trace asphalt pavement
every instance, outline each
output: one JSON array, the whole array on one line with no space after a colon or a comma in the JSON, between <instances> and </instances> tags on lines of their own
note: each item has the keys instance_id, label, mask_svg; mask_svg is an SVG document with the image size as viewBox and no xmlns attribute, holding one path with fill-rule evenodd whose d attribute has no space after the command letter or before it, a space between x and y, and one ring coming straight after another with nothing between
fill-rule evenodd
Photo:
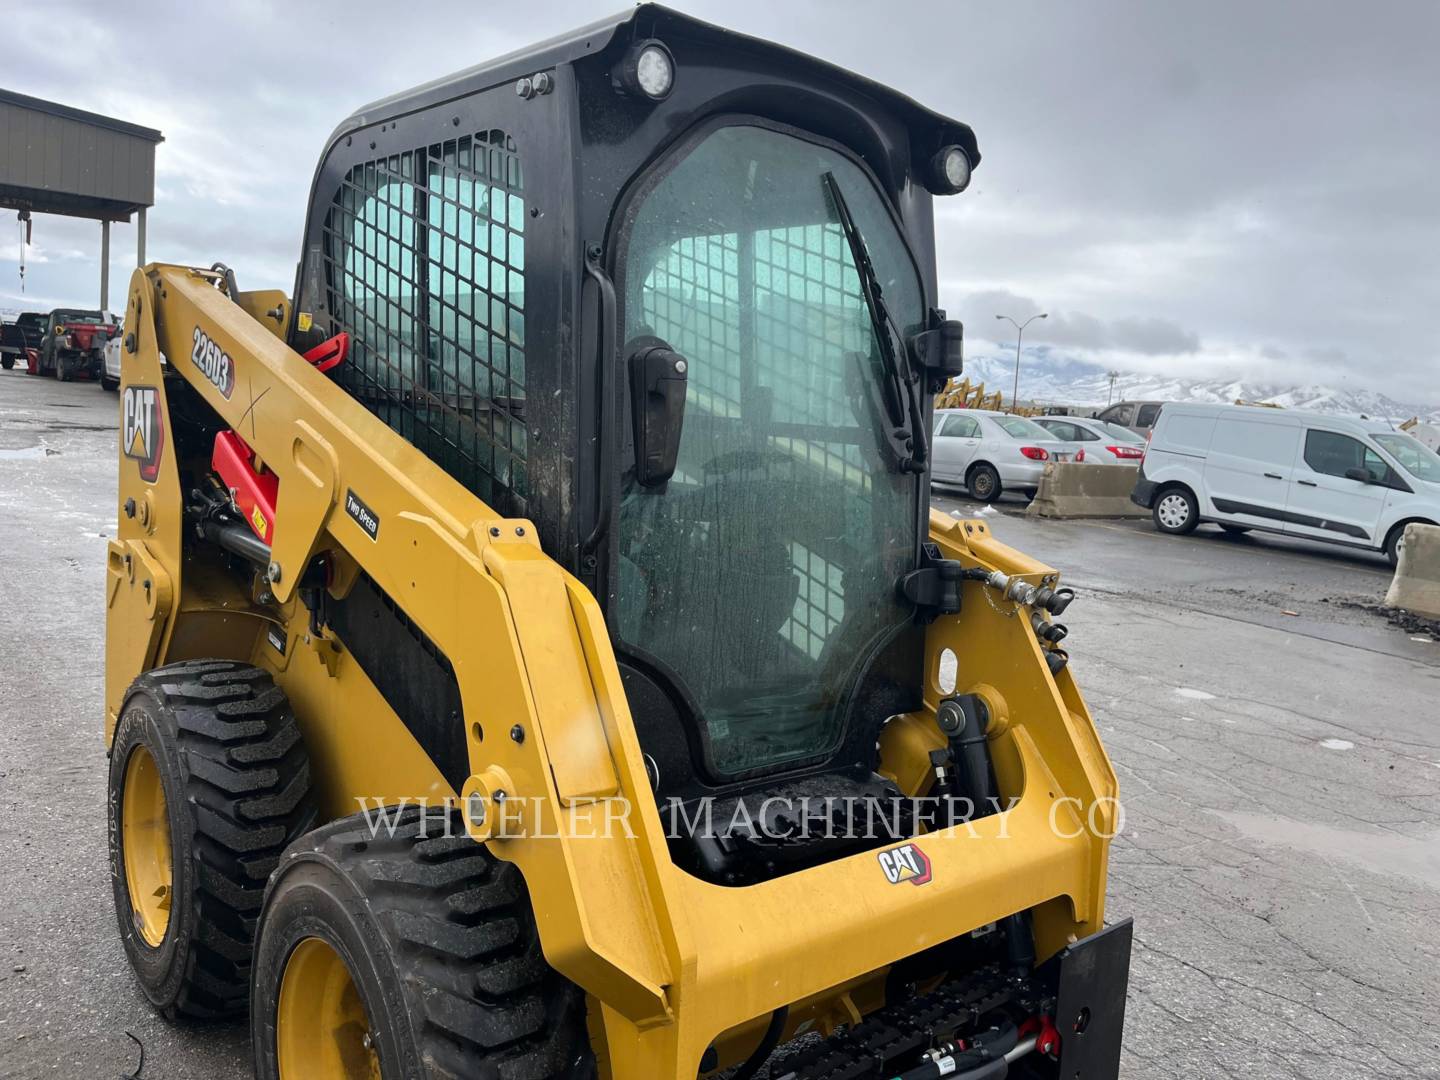
<instances>
[{"instance_id":1,"label":"asphalt pavement","mask_svg":"<svg viewBox=\"0 0 1440 1080\"><path fill-rule=\"evenodd\" d=\"M1126 824L1112 851L1108 914L1136 919L1135 949L1122 1075L1128 1080L1235 1076L1270 1078L1440 1077L1440 708L1440 642L1394 627L1376 610L1390 576L1382 558L1255 534L1236 539L1205 528L1186 538L1158 536L1146 522L1031 522L1017 500L982 508L942 493L937 506L985 516L998 538L1055 565L1081 594L1065 615L1072 664L1120 775ZM145 1045L143 1080L243 1080L251 1075L245 1025L173 1025L154 1015L133 983L115 931L105 842L103 721L104 555L115 526L115 396L86 383L63 384L3 371L0 387L0 838L0 1078L114 1078L132 1075Z\"/></svg>"}]
</instances>

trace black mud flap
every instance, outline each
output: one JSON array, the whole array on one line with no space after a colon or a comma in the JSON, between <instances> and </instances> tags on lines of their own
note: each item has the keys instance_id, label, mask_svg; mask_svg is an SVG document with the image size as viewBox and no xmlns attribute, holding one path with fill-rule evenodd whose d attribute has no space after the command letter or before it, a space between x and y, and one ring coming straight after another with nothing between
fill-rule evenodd
<instances>
[{"instance_id":1,"label":"black mud flap","mask_svg":"<svg viewBox=\"0 0 1440 1080\"><path fill-rule=\"evenodd\" d=\"M1114 1080L1118 1077L1133 932L1133 922L1128 918L1066 948L1051 961L1058 964L1058 993L1055 1023L1062 1039L1059 1076L1067 1080Z\"/></svg>"}]
</instances>

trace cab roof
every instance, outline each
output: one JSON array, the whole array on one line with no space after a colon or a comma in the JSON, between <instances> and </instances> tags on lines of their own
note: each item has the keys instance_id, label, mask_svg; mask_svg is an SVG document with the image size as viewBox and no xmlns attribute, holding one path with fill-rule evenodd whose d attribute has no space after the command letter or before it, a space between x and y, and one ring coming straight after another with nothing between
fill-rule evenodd
<instances>
[{"instance_id":1,"label":"cab roof","mask_svg":"<svg viewBox=\"0 0 1440 1080\"><path fill-rule=\"evenodd\" d=\"M1384 419L1306 409L1273 408L1264 406L1221 403L1170 402L1165 404L1162 413L1188 413L1194 415L1239 415L1265 422L1293 426L1317 425L1362 434L1381 434L1399 431L1399 427Z\"/></svg>"},{"instance_id":2,"label":"cab roof","mask_svg":"<svg viewBox=\"0 0 1440 1080\"><path fill-rule=\"evenodd\" d=\"M974 168L981 160L973 130L966 124L934 112L892 88L805 53L708 23L657 4L641 4L583 27L368 104L351 115L334 131L330 143L350 132L491 88L498 84L605 51L618 38L659 37L663 42L668 34L763 54L790 72L803 72L818 80L843 84L860 92L897 114L909 129L925 133L935 144L956 143L964 149Z\"/></svg>"}]
</instances>

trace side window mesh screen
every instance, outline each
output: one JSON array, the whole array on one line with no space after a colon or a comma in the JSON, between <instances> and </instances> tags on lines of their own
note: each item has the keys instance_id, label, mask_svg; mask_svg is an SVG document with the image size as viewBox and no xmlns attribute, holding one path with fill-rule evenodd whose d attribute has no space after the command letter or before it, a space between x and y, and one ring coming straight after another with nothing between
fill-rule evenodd
<instances>
[{"instance_id":1,"label":"side window mesh screen","mask_svg":"<svg viewBox=\"0 0 1440 1080\"><path fill-rule=\"evenodd\" d=\"M336 330L351 333L350 357L336 371L340 384L374 413L502 514L526 513L527 451L525 416L525 210L521 166L513 140L497 129L438 143L355 166L347 174L326 217L325 252L329 306Z\"/></svg>"}]
</instances>

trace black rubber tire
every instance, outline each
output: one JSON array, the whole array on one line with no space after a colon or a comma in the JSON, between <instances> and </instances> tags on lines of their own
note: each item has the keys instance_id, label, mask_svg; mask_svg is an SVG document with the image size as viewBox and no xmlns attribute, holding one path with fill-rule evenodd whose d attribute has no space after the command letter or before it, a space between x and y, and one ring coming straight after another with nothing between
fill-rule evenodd
<instances>
[{"instance_id":1,"label":"black rubber tire","mask_svg":"<svg viewBox=\"0 0 1440 1080\"><path fill-rule=\"evenodd\" d=\"M1159 490L1151 513L1155 526L1160 532L1175 535L1183 535L1193 532L1199 523L1199 510L1194 494L1182 486L1177 485ZM1183 501L1185 512L1183 519L1177 522L1175 516L1171 511L1175 504L1173 500L1177 498Z\"/></svg>"},{"instance_id":2,"label":"black rubber tire","mask_svg":"<svg viewBox=\"0 0 1440 1080\"><path fill-rule=\"evenodd\" d=\"M1229 535L1243 535L1250 532L1251 528L1247 526L1221 523L1220 528Z\"/></svg>"},{"instance_id":3,"label":"black rubber tire","mask_svg":"<svg viewBox=\"0 0 1440 1080\"><path fill-rule=\"evenodd\" d=\"M499 860L465 834L459 817L447 818L411 807L398 815L398 826L372 831L362 814L335 821L302 838L286 852L268 890L258 932L252 987L252 1046L257 1080L278 1080L276 1013L286 965L297 944L315 936L326 942L343 958L362 1000L385 1080L433 1080L459 1078L533 1080L588 1080L596 1074L582 992L545 963L524 882L516 866Z\"/></svg>"},{"instance_id":4,"label":"black rubber tire","mask_svg":"<svg viewBox=\"0 0 1440 1080\"><path fill-rule=\"evenodd\" d=\"M204 660L177 663L142 674L129 690L111 747L108 810L112 883L120 933L128 957L145 994L164 1015L212 1018L243 1013L247 1005L254 933L268 878L286 847L315 824L308 757L287 698L264 670L233 661ZM158 765L170 828L173 884L169 924L159 945L152 948L138 932L129 896L121 837L124 780L130 753L143 744Z\"/></svg>"},{"instance_id":5,"label":"black rubber tire","mask_svg":"<svg viewBox=\"0 0 1440 1080\"><path fill-rule=\"evenodd\" d=\"M99 381L101 388L108 392L116 392L119 387L119 380L111 378L101 374Z\"/></svg>"},{"instance_id":6,"label":"black rubber tire","mask_svg":"<svg viewBox=\"0 0 1440 1080\"><path fill-rule=\"evenodd\" d=\"M7 370L11 370L16 366L16 361L13 357L7 356L3 359L0 359L0 368Z\"/></svg>"},{"instance_id":7,"label":"black rubber tire","mask_svg":"<svg viewBox=\"0 0 1440 1080\"><path fill-rule=\"evenodd\" d=\"M971 467L967 472L966 481L967 490L971 498L977 501L989 503L999 498L1003 491L1001 479L997 470L989 463L981 463Z\"/></svg>"},{"instance_id":8,"label":"black rubber tire","mask_svg":"<svg viewBox=\"0 0 1440 1080\"><path fill-rule=\"evenodd\" d=\"M64 354L60 354L55 359L54 369L57 379L62 382L67 382L72 381L72 372L70 364L67 358Z\"/></svg>"}]
</instances>

